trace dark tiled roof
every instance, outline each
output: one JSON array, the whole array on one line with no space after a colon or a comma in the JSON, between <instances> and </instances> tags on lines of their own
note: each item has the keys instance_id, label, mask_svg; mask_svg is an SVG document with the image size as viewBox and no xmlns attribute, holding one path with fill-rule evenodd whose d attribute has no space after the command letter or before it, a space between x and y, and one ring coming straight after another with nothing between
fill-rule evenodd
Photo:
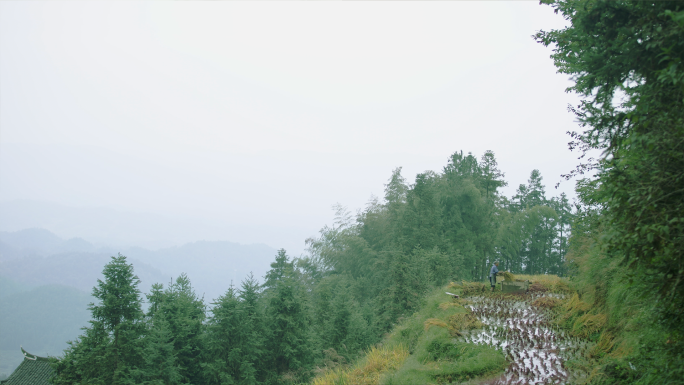
<instances>
[{"instance_id":1,"label":"dark tiled roof","mask_svg":"<svg viewBox=\"0 0 684 385\"><path fill-rule=\"evenodd\" d=\"M22 347L22 351L24 354L24 359L22 362L6 380L2 381L2 385L49 385L49 379L54 373L49 361L47 358L35 356L25 352Z\"/></svg>"}]
</instances>

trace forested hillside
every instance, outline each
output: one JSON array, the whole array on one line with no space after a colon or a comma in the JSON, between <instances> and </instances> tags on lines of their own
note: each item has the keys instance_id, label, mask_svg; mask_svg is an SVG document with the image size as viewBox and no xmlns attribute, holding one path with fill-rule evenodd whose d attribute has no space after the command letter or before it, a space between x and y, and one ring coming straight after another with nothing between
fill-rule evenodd
<instances>
[{"instance_id":1,"label":"forested hillside","mask_svg":"<svg viewBox=\"0 0 684 385\"><path fill-rule=\"evenodd\" d=\"M572 209L564 196L548 198L539 171L532 170L528 183L519 187L514 198L503 197L498 189L506 183L492 151L479 158L457 151L441 172L420 173L410 185L397 168L388 180L384 200L374 199L354 216L342 206L336 206L336 223L321 230L319 236L308 240L309 252L305 257L292 259L280 249L261 286L254 276L233 287L227 281L225 294L212 300L201 298L194 290L189 277L183 274L169 285L156 284L146 296L150 308L143 313L143 300L131 264L123 257L114 258L104 269L104 278L92 292L99 301L90 307L93 317L91 325L58 364L58 383L153 381L164 383L294 383L308 380L318 372L350 362L389 331L400 318L416 310L427 291L450 280L483 280L494 259L500 259L503 267L519 272L562 274ZM114 297L126 298L125 303L113 302ZM108 357L96 366L98 357Z\"/></svg>"}]
</instances>

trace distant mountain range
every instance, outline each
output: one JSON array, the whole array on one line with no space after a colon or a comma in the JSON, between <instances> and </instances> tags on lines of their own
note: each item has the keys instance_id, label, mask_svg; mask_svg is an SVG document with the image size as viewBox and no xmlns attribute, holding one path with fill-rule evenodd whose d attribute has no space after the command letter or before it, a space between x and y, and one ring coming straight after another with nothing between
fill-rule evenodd
<instances>
[{"instance_id":1,"label":"distant mountain range","mask_svg":"<svg viewBox=\"0 0 684 385\"><path fill-rule=\"evenodd\" d=\"M100 277L102 269L111 256L121 253L134 265L135 271L141 280L141 289L144 293L155 282L167 283L172 278L184 273L188 275L199 295L204 294L206 299L210 300L217 297L227 290L231 283L238 285L251 272L256 278L261 280L275 258L276 250L263 244L245 245L223 241L200 241L179 246L154 251L136 247L118 250L110 247L98 247L81 238L63 239L45 229L28 229L15 232L0 232L0 276L34 287L46 284L59 284L73 287L89 293Z\"/></svg>"},{"instance_id":2,"label":"distant mountain range","mask_svg":"<svg viewBox=\"0 0 684 385\"><path fill-rule=\"evenodd\" d=\"M136 247L119 250L109 247L99 247L81 238L64 239L45 229L33 228L14 232L0 232L0 373L9 374L21 361L20 344L35 354L59 355L67 346L66 342L78 337L81 327L86 326L90 316L86 305L95 299L89 296L109 258L120 253L128 258L141 281L140 289L144 295L154 283L167 283L182 273L187 273L198 295L203 296L208 305L230 287L231 283L236 286L251 273L261 281L275 259L276 250L263 244L243 245L237 243L201 241L154 251Z\"/></svg>"},{"instance_id":3,"label":"distant mountain range","mask_svg":"<svg viewBox=\"0 0 684 385\"><path fill-rule=\"evenodd\" d=\"M81 333L81 328L88 325L90 314L88 310L88 304L93 301L93 297L83 291L70 287L53 284L32 288L0 276L0 376L10 374L21 362L23 357L20 351L20 345L32 353L44 356L60 356L63 350L68 347L67 341L76 339Z\"/></svg>"},{"instance_id":4,"label":"distant mountain range","mask_svg":"<svg viewBox=\"0 0 684 385\"><path fill-rule=\"evenodd\" d=\"M237 218L223 221L200 216L166 215L107 207L75 207L47 201L24 200L0 201L0 231L22 233L22 229L44 229L61 238L58 242L74 242L83 243L83 239L99 248L106 245L116 252L134 246L152 250L182 245L193 241L206 239L223 240L238 240L245 244L257 244L264 242L284 248L295 256L303 252L305 239L316 233L317 229L304 229L293 223L285 227L271 224L268 220L253 222L242 222ZM78 245L74 244L74 248L51 249L50 253L66 251L93 251L83 249L87 244ZM24 237L31 243L35 240L34 234L14 234L13 238ZM49 246L57 241L40 238L39 241L47 241ZM29 249L37 245L27 245Z\"/></svg>"}]
</instances>

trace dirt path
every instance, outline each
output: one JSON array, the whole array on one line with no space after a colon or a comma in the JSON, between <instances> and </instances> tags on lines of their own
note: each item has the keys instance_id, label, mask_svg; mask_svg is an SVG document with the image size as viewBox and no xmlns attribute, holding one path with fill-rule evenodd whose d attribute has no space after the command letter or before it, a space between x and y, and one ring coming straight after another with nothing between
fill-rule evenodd
<instances>
[{"instance_id":1,"label":"dirt path","mask_svg":"<svg viewBox=\"0 0 684 385\"><path fill-rule=\"evenodd\" d=\"M568 370L565 364L567 360L584 355L590 346L587 342L571 337L551 324L550 316L546 310L530 305L533 301L541 297L563 298L558 294L546 294L530 294L509 299L501 299L486 297L473 297L467 298L473 304L467 305L485 326L481 329L471 331L462 337L466 342L490 345L502 350L506 357L511 363L502 376L486 383L499 385L520 384L575 384L577 379L585 377L586 373Z\"/></svg>"}]
</instances>

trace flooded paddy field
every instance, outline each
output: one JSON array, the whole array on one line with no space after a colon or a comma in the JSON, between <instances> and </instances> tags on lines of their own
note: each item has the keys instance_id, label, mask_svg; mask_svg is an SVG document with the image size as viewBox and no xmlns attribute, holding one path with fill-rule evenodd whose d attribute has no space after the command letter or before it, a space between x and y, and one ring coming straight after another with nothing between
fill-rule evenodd
<instances>
[{"instance_id":1,"label":"flooded paddy field","mask_svg":"<svg viewBox=\"0 0 684 385\"><path fill-rule=\"evenodd\" d=\"M547 298L564 299L563 295L548 293L537 293L499 298L481 296L469 297L470 304L466 305L483 324L483 328L464 332L461 341L489 345L501 350L511 363L503 375L486 383L494 385L525 384L571 384L582 378L586 377L587 373L576 370L569 370L565 363L572 359L582 357L594 344L571 336L551 323L552 316L549 310L533 305L534 300Z\"/></svg>"}]
</instances>

